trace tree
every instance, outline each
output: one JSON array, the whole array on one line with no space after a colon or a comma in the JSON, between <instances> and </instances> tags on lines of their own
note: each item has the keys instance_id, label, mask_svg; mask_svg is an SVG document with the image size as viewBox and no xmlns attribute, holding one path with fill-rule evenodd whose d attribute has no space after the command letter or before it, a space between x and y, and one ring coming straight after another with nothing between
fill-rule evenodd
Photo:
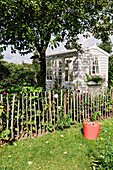
<instances>
[{"instance_id":1,"label":"tree","mask_svg":"<svg viewBox=\"0 0 113 170\"><path fill-rule=\"evenodd\" d=\"M65 40L70 41L74 36L76 41L78 34L82 34L87 31L91 32L96 38L101 38L102 40L106 39L108 33L110 34L112 30L112 10L113 2L109 0L95 0L97 1L91 0L51 0L9 0L0 0L0 45L3 45L2 48L4 51L8 45L12 45L11 49L13 53L16 49L22 54L26 54L33 51L37 50L40 54L39 58L41 71L42 84L43 84L45 88L46 72L46 58L45 53L47 48L50 43L52 49L57 47L59 44L59 42L63 42ZM53 40L51 40L51 35L55 36Z\"/></svg>"},{"instance_id":2,"label":"tree","mask_svg":"<svg viewBox=\"0 0 113 170\"><path fill-rule=\"evenodd\" d=\"M108 73L109 87L111 87L112 86L113 88L113 56L112 54L109 58L109 66Z\"/></svg>"},{"instance_id":3,"label":"tree","mask_svg":"<svg viewBox=\"0 0 113 170\"><path fill-rule=\"evenodd\" d=\"M112 54L112 47L113 45L111 39L110 41L110 37L109 39L99 44L98 46L110 54L111 52Z\"/></svg>"}]
</instances>

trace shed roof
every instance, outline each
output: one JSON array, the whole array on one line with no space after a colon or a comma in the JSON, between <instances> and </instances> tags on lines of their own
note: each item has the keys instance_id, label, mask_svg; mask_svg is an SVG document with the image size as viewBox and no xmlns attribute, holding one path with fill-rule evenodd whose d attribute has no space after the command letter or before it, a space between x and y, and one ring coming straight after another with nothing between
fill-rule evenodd
<instances>
[{"instance_id":1,"label":"shed roof","mask_svg":"<svg viewBox=\"0 0 113 170\"><path fill-rule=\"evenodd\" d=\"M51 53L45 57L48 57L46 58L52 57L59 56L72 53L76 53L77 55L77 53L76 49L68 50L66 49L64 50ZM97 46L98 45L93 45L93 46L85 48L83 48L83 51L89 51L93 49L100 51L100 52L109 57L111 55L105 51Z\"/></svg>"}]
</instances>

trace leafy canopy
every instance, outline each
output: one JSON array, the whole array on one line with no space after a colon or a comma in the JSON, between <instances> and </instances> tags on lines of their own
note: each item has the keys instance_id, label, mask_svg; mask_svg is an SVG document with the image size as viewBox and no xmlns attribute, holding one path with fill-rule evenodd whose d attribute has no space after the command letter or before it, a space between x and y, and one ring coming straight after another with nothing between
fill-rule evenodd
<instances>
[{"instance_id":1,"label":"leafy canopy","mask_svg":"<svg viewBox=\"0 0 113 170\"><path fill-rule=\"evenodd\" d=\"M104 40L106 37L107 33L112 31L111 25L113 24L111 20L112 18L112 12L113 2L109 0L96 0L98 1L90 0L59 0L19 0L0 0L0 44L3 45L5 50L7 45L12 45L12 52L15 52L15 49L19 50L19 52L25 54L37 49L40 54L46 51L49 43L50 42L52 48L57 47L59 42L61 42L65 39L70 40L72 39L77 40L77 35L83 33L87 31L91 32L96 38L100 38ZM51 40L51 35L54 35L55 39ZM74 46L78 48L78 45Z\"/></svg>"}]
</instances>

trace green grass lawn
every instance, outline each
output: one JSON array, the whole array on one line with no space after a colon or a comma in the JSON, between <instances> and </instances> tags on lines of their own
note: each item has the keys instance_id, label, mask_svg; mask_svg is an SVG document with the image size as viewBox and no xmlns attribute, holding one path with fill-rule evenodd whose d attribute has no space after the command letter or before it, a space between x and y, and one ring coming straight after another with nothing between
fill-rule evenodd
<instances>
[{"instance_id":1,"label":"green grass lawn","mask_svg":"<svg viewBox=\"0 0 113 170\"><path fill-rule=\"evenodd\" d=\"M112 119L106 120L100 122L101 126L101 128L98 139L93 141L88 140L83 137L82 130L82 124L77 129L73 126L70 128L63 131L57 131L53 133L47 134L41 137L29 139L26 139L19 141L14 142L12 145L6 145L1 147L0 150L0 169L11 169L27 170L31 169L36 170L34 169L53 170L73 170L77 169L84 170L82 169L87 170L91 169L91 162L93 161L100 156L100 151L105 151L104 157L105 157L106 151L109 150L109 145L113 150L113 117ZM111 155L113 152L110 151Z\"/></svg>"}]
</instances>

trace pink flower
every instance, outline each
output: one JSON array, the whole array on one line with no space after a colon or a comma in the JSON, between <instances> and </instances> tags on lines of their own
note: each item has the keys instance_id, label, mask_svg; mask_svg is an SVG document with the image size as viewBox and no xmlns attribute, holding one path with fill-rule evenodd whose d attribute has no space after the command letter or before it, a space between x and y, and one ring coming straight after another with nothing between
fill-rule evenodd
<instances>
[{"instance_id":1,"label":"pink flower","mask_svg":"<svg viewBox=\"0 0 113 170\"><path fill-rule=\"evenodd\" d=\"M83 103L82 99L80 102L81 103Z\"/></svg>"},{"instance_id":2,"label":"pink flower","mask_svg":"<svg viewBox=\"0 0 113 170\"><path fill-rule=\"evenodd\" d=\"M77 95L76 98L77 100Z\"/></svg>"},{"instance_id":3,"label":"pink flower","mask_svg":"<svg viewBox=\"0 0 113 170\"><path fill-rule=\"evenodd\" d=\"M76 91L76 88L74 88L74 91Z\"/></svg>"},{"instance_id":4,"label":"pink flower","mask_svg":"<svg viewBox=\"0 0 113 170\"><path fill-rule=\"evenodd\" d=\"M96 78L96 76L93 77Z\"/></svg>"},{"instance_id":5,"label":"pink flower","mask_svg":"<svg viewBox=\"0 0 113 170\"><path fill-rule=\"evenodd\" d=\"M105 76L104 74L103 76Z\"/></svg>"},{"instance_id":6,"label":"pink flower","mask_svg":"<svg viewBox=\"0 0 113 170\"><path fill-rule=\"evenodd\" d=\"M3 94L7 94L5 91Z\"/></svg>"},{"instance_id":7,"label":"pink flower","mask_svg":"<svg viewBox=\"0 0 113 170\"><path fill-rule=\"evenodd\" d=\"M18 95L15 95L15 97L18 97Z\"/></svg>"},{"instance_id":8,"label":"pink flower","mask_svg":"<svg viewBox=\"0 0 113 170\"><path fill-rule=\"evenodd\" d=\"M100 77L102 77L101 74Z\"/></svg>"},{"instance_id":9,"label":"pink flower","mask_svg":"<svg viewBox=\"0 0 113 170\"><path fill-rule=\"evenodd\" d=\"M109 83L109 81L106 82Z\"/></svg>"},{"instance_id":10,"label":"pink flower","mask_svg":"<svg viewBox=\"0 0 113 170\"><path fill-rule=\"evenodd\" d=\"M46 106L48 106L48 103L46 103Z\"/></svg>"}]
</instances>

